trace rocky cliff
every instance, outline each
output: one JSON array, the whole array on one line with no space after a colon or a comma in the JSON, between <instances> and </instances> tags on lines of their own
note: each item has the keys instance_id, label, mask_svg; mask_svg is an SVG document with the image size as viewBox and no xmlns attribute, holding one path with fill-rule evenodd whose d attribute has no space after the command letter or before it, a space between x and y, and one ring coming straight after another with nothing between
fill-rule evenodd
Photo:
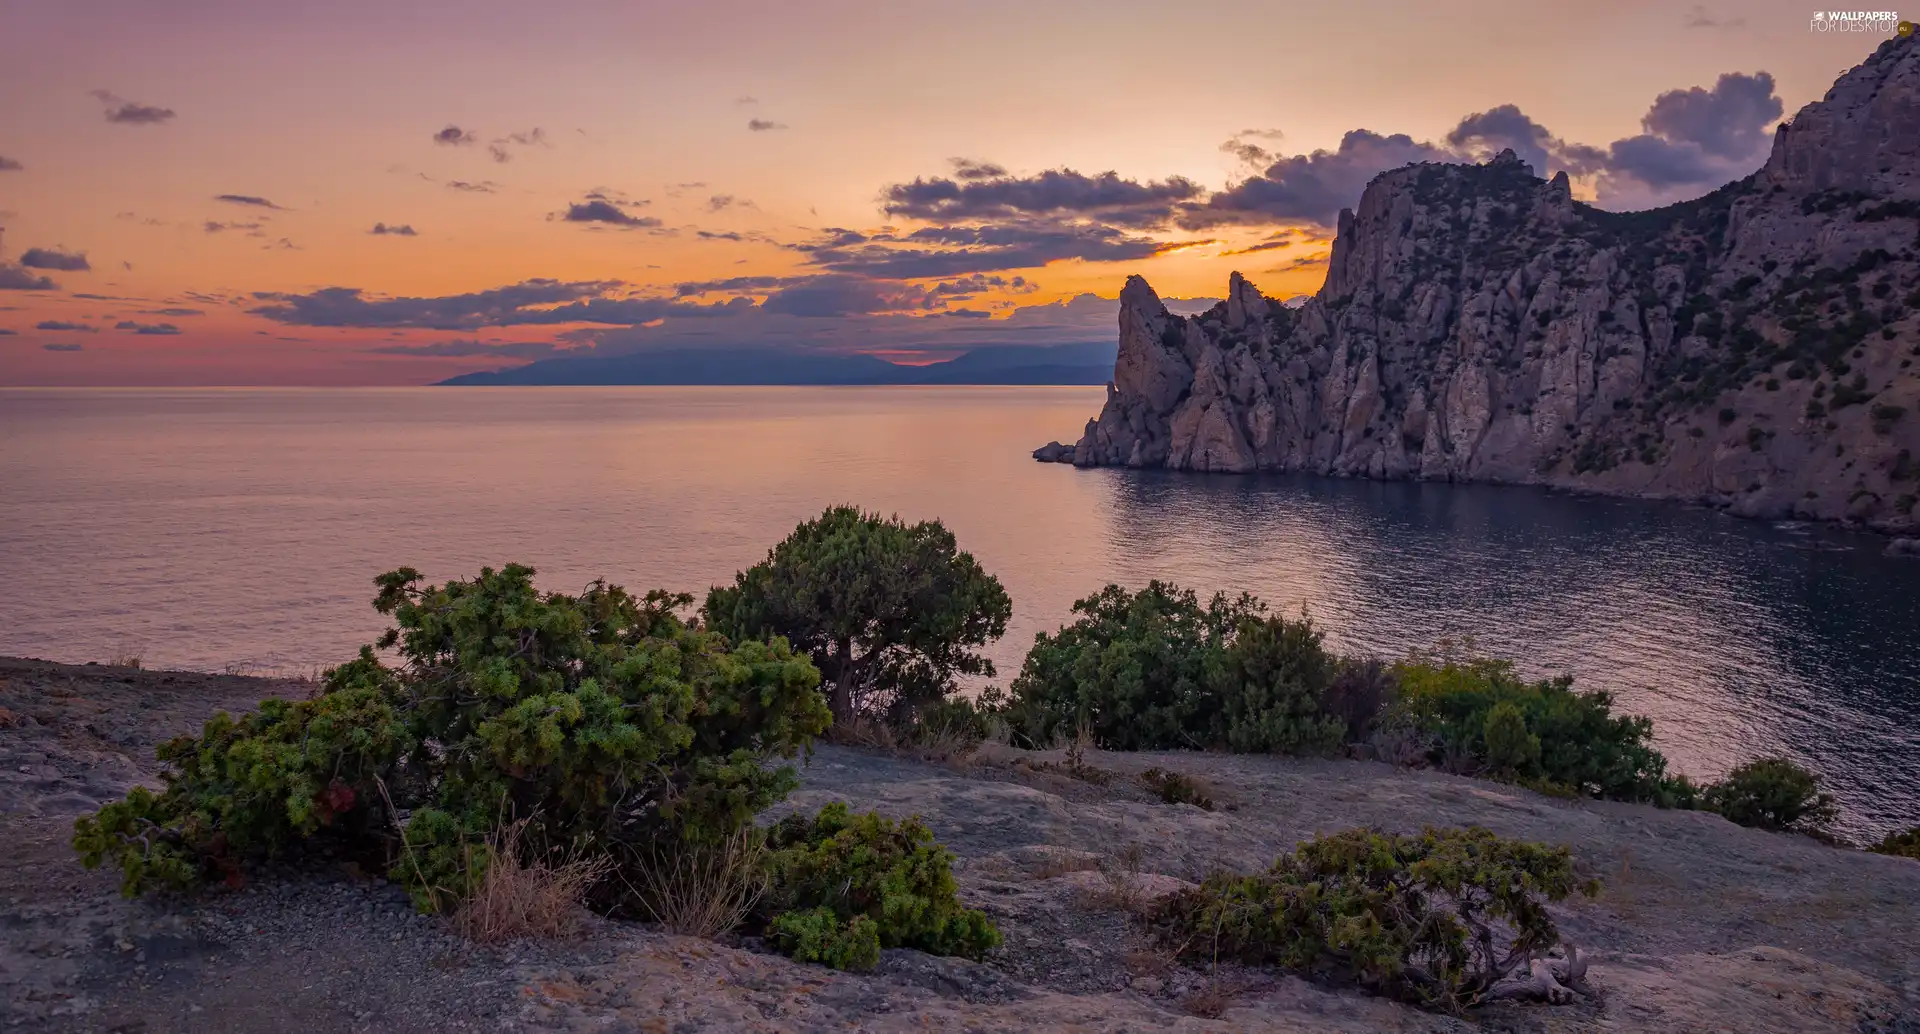
<instances>
[{"instance_id":1,"label":"rocky cliff","mask_svg":"<svg viewBox=\"0 0 1920 1034\"><path fill-rule=\"evenodd\" d=\"M1547 182L1507 151L1484 165L1416 164L1384 173L1367 187L1356 211L1342 211L1325 286L1298 310L1280 306L1235 272L1225 301L1195 318L1170 314L1144 279L1130 277L1121 295L1118 356L1105 407L1074 446L1043 447L1035 457L1089 466L1163 467L1199 471L1303 471L1347 476L1531 483L1707 502L1743 515L1848 520L1895 532L1920 525L1920 81L1920 38L1891 40L1781 129L1764 168L1697 200L1647 212L1610 213L1574 200L1564 173Z\"/></svg>"}]
</instances>

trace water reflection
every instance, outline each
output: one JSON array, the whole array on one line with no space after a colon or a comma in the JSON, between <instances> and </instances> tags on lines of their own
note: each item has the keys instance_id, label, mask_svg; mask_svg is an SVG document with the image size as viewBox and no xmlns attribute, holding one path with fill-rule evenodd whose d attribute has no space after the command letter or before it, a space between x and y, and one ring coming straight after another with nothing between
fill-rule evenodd
<instances>
[{"instance_id":1,"label":"water reflection","mask_svg":"<svg viewBox=\"0 0 1920 1034\"><path fill-rule=\"evenodd\" d=\"M1289 610L1307 607L1342 647L1392 656L1448 638L1472 637L1486 652L1515 658L1532 675L1573 672L1581 685L1613 690L1626 708L1655 718L1658 741L1684 772L1710 778L1757 754L1788 753L1831 775L1843 804L1856 813L1900 811L1886 820L1920 821L1913 804L1920 793L1920 603L1913 566L1880 557L1878 540L1741 522L1701 509L1491 486L1380 483L1297 477L1219 478L1158 472L1110 472L1120 567L1131 582L1170 577L1202 588L1252 591Z\"/></svg>"},{"instance_id":2,"label":"water reflection","mask_svg":"<svg viewBox=\"0 0 1920 1034\"><path fill-rule=\"evenodd\" d=\"M1920 824L1920 565L1880 557L1878 541L1736 521L1689 508L1495 487L1078 470L1028 460L1035 443L1072 436L1100 399L1101 388L807 389L534 389L0 391L0 628L0 652L86 661L131 644L152 664L214 669L245 661L305 669L339 661L385 626L367 605L373 573L409 563L436 580L513 559L535 564L542 584L572 589L595 577L699 592L759 559L799 521L844 501L915 519L940 517L1006 586L1016 605L1007 636L988 651L1007 679L1037 634L1067 620L1071 603L1111 580L1137 586L1158 576L1202 591L1250 591L1289 611L1307 607L1341 647L1389 656L1466 635L1538 675L1566 671L1657 720L1659 742L1689 774L1712 778L1736 761L1783 750L1827 772L1857 829Z\"/></svg>"}]
</instances>

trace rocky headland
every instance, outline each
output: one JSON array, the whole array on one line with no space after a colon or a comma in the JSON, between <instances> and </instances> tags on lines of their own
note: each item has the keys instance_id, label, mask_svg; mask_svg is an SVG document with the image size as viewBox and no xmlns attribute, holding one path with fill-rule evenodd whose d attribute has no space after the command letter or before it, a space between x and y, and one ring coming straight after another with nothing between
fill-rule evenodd
<instances>
[{"instance_id":1,"label":"rocky headland","mask_svg":"<svg viewBox=\"0 0 1920 1034\"><path fill-rule=\"evenodd\" d=\"M1920 39L1891 39L1778 130L1770 158L1758 172L1695 200L1647 212L1609 213L1573 199L1565 173L1544 181L1509 151L1482 165L1414 164L1377 176L1354 209L1341 212L1324 287L1297 309L1279 304L1235 272L1224 301L1194 318L1170 314L1145 279L1130 277L1120 296L1118 356L1106 403L1075 444L1049 443L1035 458L1085 467L1119 466L1219 472L1296 471L1342 476L1530 484L1703 503L1743 516L1845 521L1897 534L1920 527L1920 133Z\"/></svg>"},{"instance_id":2,"label":"rocky headland","mask_svg":"<svg viewBox=\"0 0 1920 1034\"><path fill-rule=\"evenodd\" d=\"M414 914L401 891L346 864L276 872L187 899L122 900L114 873L83 871L69 848L72 816L154 777L153 744L194 728L213 711L311 691L306 683L0 659L0 960L0 1030L73 1032L302 1031L1283 1031L1287 1032L1558 1031L1910 1034L1920 1030L1920 863L1739 827L1708 813L1551 798L1502 784L1372 763L1186 753L1092 753L1079 762L1109 774L1100 782L1069 776L1061 756L988 745L935 762L827 746L815 750L783 812L841 800L896 816L921 814L955 855L962 899L989 914L1006 939L982 964L892 949L872 973L845 973L794 962L739 939L716 943L668 934L650 925L587 918L577 939L482 947L458 938L443 920ZM1504 834L1571 846L1582 872L1604 882L1600 896L1554 907L1561 931L1591 957L1591 996L1571 1005L1500 1004L1459 1020L1261 970L1175 966L1141 937L1120 902L1186 885L1219 866L1256 870L1309 834L1360 825L1410 832L1428 824L1480 824ZM1154 765L1208 784L1218 810L1164 802L1136 779Z\"/></svg>"}]
</instances>

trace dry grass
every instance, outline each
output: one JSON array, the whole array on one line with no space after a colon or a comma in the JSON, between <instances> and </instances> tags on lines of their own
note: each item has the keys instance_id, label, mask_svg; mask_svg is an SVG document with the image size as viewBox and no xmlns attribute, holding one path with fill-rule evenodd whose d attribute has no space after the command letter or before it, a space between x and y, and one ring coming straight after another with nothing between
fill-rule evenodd
<instances>
[{"instance_id":1,"label":"dry grass","mask_svg":"<svg viewBox=\"0 0 1920 1034\"><path fill-rule=\"evenodd\" d=\"M480 943L495 943L520 938L558 938L572 935L578 929L582 900L589 891L606 877L611 867L608 859L575 854L557 858L537 857L529 863L524 823L513 823L488 843L492 857L478 889L456 910L451 921L462 935Z\"/></svg>"},{"instance_id":2,"label":"dry grass","mask_svg":"<svg viewBox=\"0 0 1920 1034\"><path fill-rule=\"evenodd\" d=\"M134 669L139 670L142 666L143 652L140 647L124 642L114 647L105 663L109 666Z\"/></svg>"},{"instance_id":3,"label":"dry grass","mask_svg":"<svg viewBox=\"0 0 1920 1034\"><path fill-rule=\"evenodd\" d=\"M1034 880L1042 880L1054 878L1074 872L1097 870L1100 866L1100 859L1086 854L1062 849L1050 849L1034 868L1031 875Z\"/></svg>"},{"instance_id":4,"label":"dry grass","mask_svg":"<svg viewBox=\"0 0 1920 1034\"><path fill-rule=\"evenodd\" d=\"M1207 986L1186 996L1180 1003L1181 1008L1192 1016L1209 1019L1218 1019L1244 995L1250 990L1249 986L1241 981L1222 977L1216 973L1209 981Z\"/></svg>"},{"instance_id":5,"label":"dry grass","mask_svg":"<svg viewBox=\"0 0 1920 1034\"><path fill-rule=\"evenodd\" d=\"M666 853L658 852L635 858L632 878L622 877L638 910L675 933L711 938L739 926L769 887L765 844L758 830L742 829L724 842Z\"/></svg>"},{"instance_id":6,"label":"dry grass","mask_svg":"<svg viewBox=\"0 0 1920 1034\"><path fill-rule=\"evenodd\" d=\"M966 730L945 724L900 729L889 723L864 716L857 716L844 722L836 721L825 738L834 743L925 762L964 766L980 741Z\"/></svg>"}]
</instances>

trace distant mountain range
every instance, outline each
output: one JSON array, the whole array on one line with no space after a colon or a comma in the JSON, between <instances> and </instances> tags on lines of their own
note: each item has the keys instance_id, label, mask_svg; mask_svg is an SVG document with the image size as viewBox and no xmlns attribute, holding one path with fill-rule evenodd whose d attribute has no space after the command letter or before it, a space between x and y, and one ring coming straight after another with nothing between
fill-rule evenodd
<instances>
[{"instance_id":1,"label":"distant mountain range","mask_svg":"<svg viewBox=\"0 0 1920 1034\"><path fill-rule=\"evenodd\" d=\"M978 347L954 359L922 366L902 366L869 355L835 356L759 348L677 349L614 355L560 356L509 369L465 374L439 382L444 385L941 385L1103 385L1111 379L1118 347L1114 341L1063 345Z\"/></svg>"}]
</instances>

